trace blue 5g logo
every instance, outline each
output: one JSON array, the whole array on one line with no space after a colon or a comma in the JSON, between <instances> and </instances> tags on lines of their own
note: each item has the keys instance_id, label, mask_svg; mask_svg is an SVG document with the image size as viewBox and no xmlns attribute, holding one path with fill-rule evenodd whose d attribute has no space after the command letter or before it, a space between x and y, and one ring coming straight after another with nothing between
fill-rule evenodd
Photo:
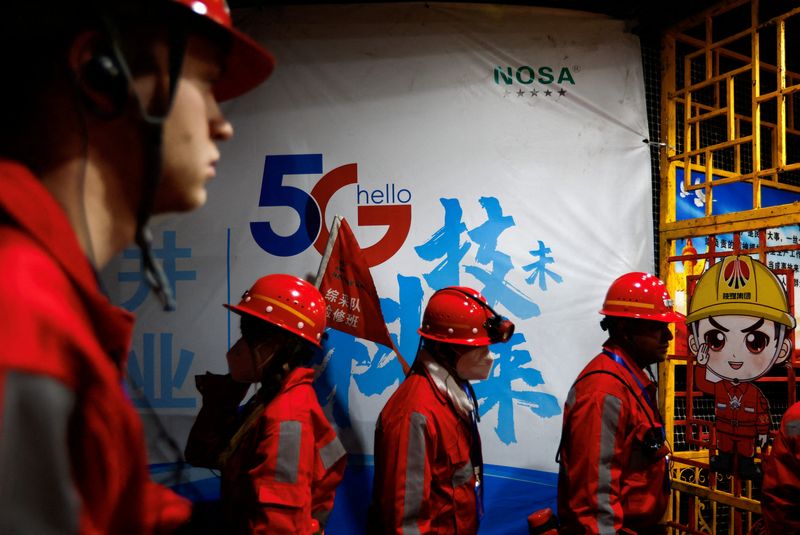
<instances>
[{"instance_id":1,"label":"blue 5g logo","mask_svg":"<svg viewBox=\"0 0 800 535\"><path fill-rule=\"evenodd\" d=\"M322 174L322 154L307 154L305 155L288 155L266 156L264 166L259 206L266 207L286 206L294 209L300 217L300 225L294 233L288 236L281 236L274 231L269 221L250 223L251 232L258 245L267 252L274 255L285 257L297 255L307 249L315 241L321 226L321 211L316 202L309 194L301 189L283 183L284 177L294 175Z\"/></svg>"},{"instance_id":2,"label":"blue 5g logo","mask_svg":"<svg viewBox=\"0 0 800 535\"><path fill-rule=\"evenodd\" d=\"M357 184L357 165L353 163L337 167L321 177L310 193L296 187L284 184L285 177L293 175L306 175L321 174L323 169L322 154L303 154L299 155L267 155L265 159L259 205L263 207L288 207L297 212L300 222L297 230L287 237L275 232L270 221L250 222L251 233L257 244L265 251L276 256L288 257L299 254L312 245L322 254L329 236L329 231L323 224L328 203L335 193L347 185ZM410 229L411 217L410 192L406 200L400 200L401 204L358 205L358 226L388 226L386 233L378 242L363 250L369 266L375 266L391 258L404 243Z\"/></svg>"}]
</instances>

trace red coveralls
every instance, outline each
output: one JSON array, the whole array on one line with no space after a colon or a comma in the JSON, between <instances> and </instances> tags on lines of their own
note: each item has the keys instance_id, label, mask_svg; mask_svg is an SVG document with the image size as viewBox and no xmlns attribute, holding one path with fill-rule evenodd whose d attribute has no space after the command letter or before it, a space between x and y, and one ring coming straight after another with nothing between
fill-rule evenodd
<instances>
[{"instance_id":1,"label":"red coveralls","mask_svg":"<svg viewBox=\"0 0 800 535\"><path fill-rule=\"evenodd\" d=\"M99 290L95 273L84 255L62 209L28 170L16 163L0 160L0 348L0 519L1 533L147 534L169 532L189 518L190 503L149 480L141 422L122 388L123 372L133 327L133 315L111 305Z\"/></svg>"},{"instance_id":2,"label":"red coveralls","mask_svg":"<svg viewBox=\"0 0 800 535\"><path fill-rule=\"evenodd\" d=\"M375 474L369 534L476 534L478 527L476 496L476 477L471 458L471 448L473 441L472 424L458 416L450 401L434 384L424 367L416 365L412 374L408 376L387 402L380 415L375 434Z\"/></svg>"},{"instance_id":3,"label":"red coveralls","mask_svg":"<svg viewBox=\"0 0 800 535\"><path fill-rule=\"evenodd\" d=\"M560 453L560 469L558 487L558 512L562 534L591 534L627 532L650 534L667 510L669 497L669 477L665 460L667 451L661 439L661 422L659 412L651 407L630 372L602 352L584 368L570 391L565 405ZM654 402L656 398L655 386L635 363L617 346L608 343L603 348L621 357ZM662 446L658 448L646 448L647 443Z\"/></svg>"},{"instance_id":4,"label":"red coveralls","mask_svg":"<svg viewBox=\"0 0 800 535\"><path fill-rule=\"evenodd\" d=\"M789 408L783 417L780 429L776 437L770 454L765 457L763 463L763 481L761 505L763 518L770 534L800 533L800 401Z\"/></svg>"},{"instance_id":5,"label":"red coveralls","mask_svg":"<svg viewBox=\"0 0 800 535\"><path fill-rule=\"evenodd\" d=\"M713 395L715 400L715 421L716 445L720 452L735 453L744 457L753 457L755 453L755 440L758 435L766 435L769 431L770 418L768 401L759 388L750 382L735 384L724 379L714 383L706 380L706 367L695 366L694 380L697 388L706 394Z\"/></svg>"},{"instance_id":6,"label":"red coveralls","mask_svg":"<svg viewBox=\"0 0 800 535\"><path fill-rule=\"evenodd\" d=\"M316 519L320 527L324 526L333 507L336 488L343 478L346 462L346 453L334 430L323 413L312 386L313 371L306 368L295 368L285 379L280 391L266 406L249 403L250 413L242 415L247 420L254 410L261 410L255 423L248 428L222 468L222 501L231 533L276 534L313 534L312 519ZM195 425L206 426L205 418L222 418L214 406L206 405L204 395L204 403ZM218 438L224 443L231 438L222 435ZM190 455L188 461L195 463Z\"/></svg>"}]
</instances>

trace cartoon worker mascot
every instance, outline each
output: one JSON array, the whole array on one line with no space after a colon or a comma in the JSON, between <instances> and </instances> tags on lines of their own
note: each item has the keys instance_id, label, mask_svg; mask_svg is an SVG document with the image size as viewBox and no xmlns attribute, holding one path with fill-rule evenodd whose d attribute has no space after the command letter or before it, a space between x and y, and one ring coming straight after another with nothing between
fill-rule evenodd
<instances>
[{"instance_id":1,"label":"cartoon worker mascot","mask_svg":"<svg viewBox=\"0 0 800 535\"><path fill-rule=\"evenodd\" d=\"M713 471L730 474L737 470L742 479L755 479L760 476L760 470L754 462L755 447L765 445L769 433L770 417L768 400L753 382L768 372L775 364L785 362L792 353L790 334L796 323L789 309L786 291L779 279L763 264L747 256L730 256L710 267L698 281L691 299L686 320L689 349L696 358L695 385L701 391L714 397L717 454L711 457L710 464Z\"/></svg>"}]
</instances>

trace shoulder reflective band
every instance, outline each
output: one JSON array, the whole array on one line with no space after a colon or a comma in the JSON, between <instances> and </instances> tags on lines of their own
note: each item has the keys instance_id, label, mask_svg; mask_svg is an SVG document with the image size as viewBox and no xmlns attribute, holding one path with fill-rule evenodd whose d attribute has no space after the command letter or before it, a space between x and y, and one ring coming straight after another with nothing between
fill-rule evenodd
<instances>
[{"instance_id":1,"label":"shoulder reflective band","mask_svg":"<svg viewBox=\"0 0 800 535\"><path fill-rule=\"evenodd\" d=\"M455 470L453 474L452 480L452 484L453 488L455 488L465 484L470 481L474 474L474 470L471 462L467 461L463 466Z\"/></svg>"},{"instance_id":2,"label":"shoulder reflective band","mask_svg":"<svg viewBox=\"0 0 800 535\"><path fill-rule=\"evenodd\" d=\"M427 420L423 414L416 412L412 412L410 417L408 435L408 443L406 463L404 507L403 514L403 535L419 535L418 519L421 511L424 493L424 477L426 460L426 443L425 439Z\"/></svg>"},{"instance_id":3,"label":"shoulder reflective band","mask_svg":"<svg viewBox=\"0 0 800 535\"><path fill-rule=\"evenodd\" d=\"M338 437L334 437L329 443L320 449L320 456L324 469L328 470L347 453Z\"/></svg>"},{"instance_id":4,"label":"shoulder reflective band","mask_svg":"<svg viewBox=\"0 0 800 535\"><path fill-rule=\"evenodd\" d=\"M621 400L615 396L607 394L604 399L601 419L600 448L598 463L598 480L597 499L598 509L596 521L599 534L605 534L614 535L616 532L614 528L614 512L611 503L612 479L612 465L615 455L615 443L621 408Z\"/></svg>"},{"instance_id":5,"label":"shoulder reflective band","mask_svg":"<svg viewBox=\"0 0 800 535\"><path fill-rule=\"evenodd\" d=\"M786 429L788 437L794 437L800 435L800 420L794 420L786 423Z\"/></svg>"}]
</instances>

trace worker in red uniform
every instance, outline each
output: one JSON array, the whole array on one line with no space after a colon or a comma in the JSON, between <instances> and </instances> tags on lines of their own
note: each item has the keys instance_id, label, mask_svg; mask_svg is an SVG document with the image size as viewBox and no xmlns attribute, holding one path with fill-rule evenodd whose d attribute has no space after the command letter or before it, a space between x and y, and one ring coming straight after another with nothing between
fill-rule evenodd
<instances>
[{"instance_id":1,"label":"worker in red uniform","mask_svg":"<svg viewBox=\"0 0 800 535\"><path fill-rule=\"evenodd\" d=\"M410 373L381 411L375 433L375 474L368 532L378 534L437 533L476 534L482 513L483 479L477 403L469 381L485 379L489 375L493 361L489 351L489 344L509 341L515 325L496 313L479 292L467 287L448 287L433 293L426 307L420 329L421 345Z\"/></svg>"},{"instance_id":2,"label":"worker in red uniform","mask_svg":"<svg viewBox=\"0 0 800 535\"><path fill-rule=\"evenodd\" d=\"M769 534L800 533L800 402L797 402L788 409L784 415L770 453L763 460L763 478L761 500L762 517Z\"/></svg>"},{"instance_id":3,"label":"worker in red uniform","mask_svg":"<svg viewBox=\"0 0 800 535\"><path fill-rule=\"evenodd\" d=\"M200 205L205 199L205 183L213 176L218 154L217 143L232 136L232 127L221 114L216 101L242 94L264 80L274 66L270 55L233 28L222 0L156 0L68 1L6 2L0 22L0 62L3 72L0 102L0 303L0 534L78 533L83 534L129 534L170 533L191 513L189 502L150 481L141 422L122 387L134 317L111 304L98 285L97 271L135 240L141 245L147 277L159 281L149 248L146 224L151 212L184 211Z\"/></svg>"},{"instance_id":4,"label":"worker in red uniform","mask_svg":"<svg viewBox=\"0 0 800 535\"><path fill-rule=\"evenodd\" d=\"M344 448L322 411L312 386L314 372L304 366L320 346L326 319L324 299L316 287L292 275L274 274L261 277L243 296L238 305L225 306L241 316L241 336L227 354L230 375L198 375L198 388L203 396L203 404L187 443L186 458L193 465L222 469L222 499L227 525L226 534L311 534L321 532L333 507L335 491L344 474L346 459ZM238 407L251 383L260 383L260 389L242 408Z\"/></svg>"},{"instance_id":5,"label":"worker in red uniform","mask_svg":"<svg viewBox=\"0 0 800 535\"><path fill-rule=\"evenodd\" d=\"M756 445L762 447L766 444L771 420L768 401L754 381L768 372L775 364L785 362L791 354L792 344L789 335L796 322L790 311L786 292L780 280L763 264L746 255L727 257L707 270L697 283L690 301L687 319L689 349L696 358L694 377L695 385L700 391L714 396L716 452L708 461L712 470L726 473L737 473L744 479L758 478L761 472L754 459Z\"/></svg>"},{"instance_id":6,"label":"worker in red uniform","mask_svg":"<svg viewBox=\"0 0 800 535\"><path fill-rule=\"evenodd\" d=\"M593 358L579 374L569 393L565 404L561 442L559 447L558 514L561 534L658 533L664 530L658 525L667 508L669 499L668 447L656 397L656 385L645 372L651 365L664 361L672 338L668 325L682 320L683 315L674 311L672 301L662 281L648 273L632 272L619 277L610 286L600 313L605 315L600 326L610 334L599 355Z\"/></svg>"}]
</instances>

